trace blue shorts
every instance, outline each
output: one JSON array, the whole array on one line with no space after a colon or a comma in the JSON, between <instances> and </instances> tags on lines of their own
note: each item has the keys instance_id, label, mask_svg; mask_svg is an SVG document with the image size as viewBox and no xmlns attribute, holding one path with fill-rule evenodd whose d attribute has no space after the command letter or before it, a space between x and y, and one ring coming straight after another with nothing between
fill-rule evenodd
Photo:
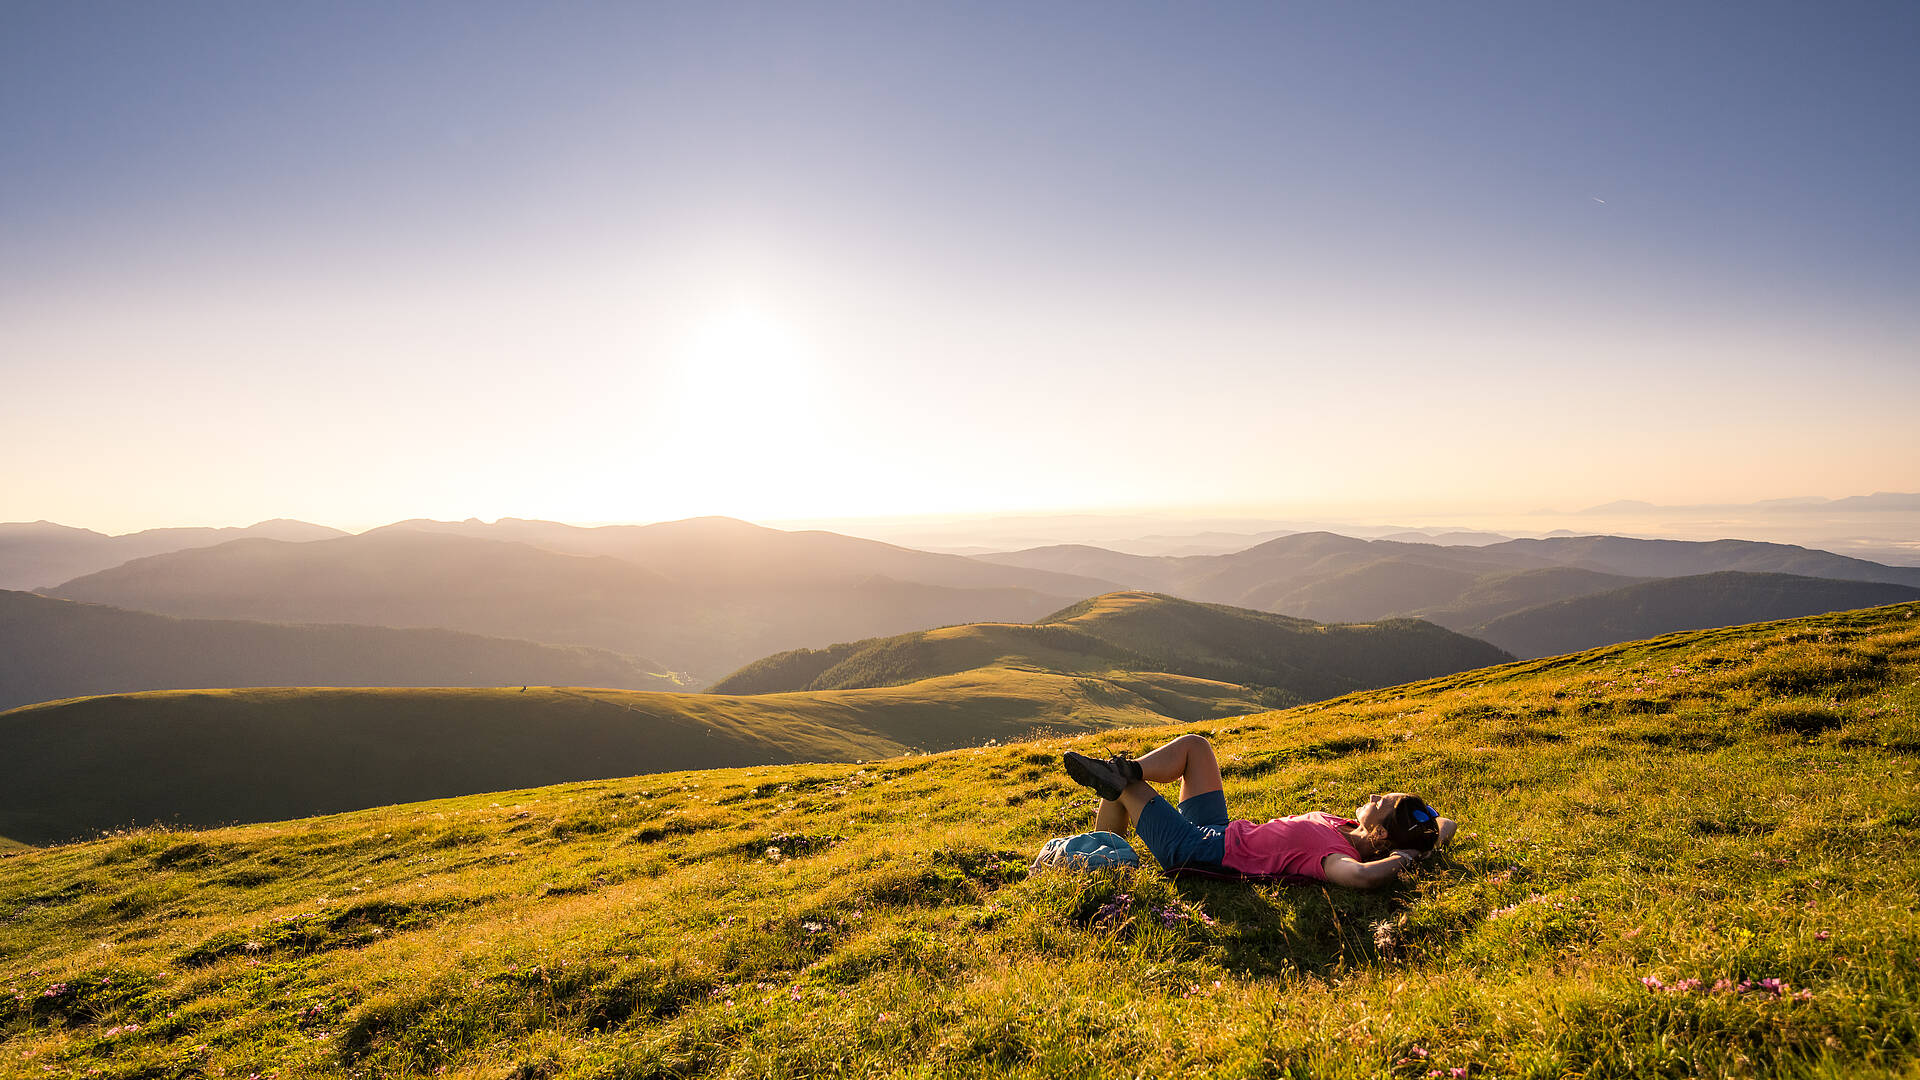
<instances>
[{"instance_id":1,"label":"blue shorts","mask_svg":"<svg viewBox=\"0 0 1920 1080\"><path fill-rule=\"evenodd\" d=\"M1184 800L1177 810L1158 794L1143 808L1136 826L1139 834L1157 860L1168 870L1187 868L1223 872L1225 830L1229 822L1224 791L1214 791Z\"/></svg>"}]
</instances>

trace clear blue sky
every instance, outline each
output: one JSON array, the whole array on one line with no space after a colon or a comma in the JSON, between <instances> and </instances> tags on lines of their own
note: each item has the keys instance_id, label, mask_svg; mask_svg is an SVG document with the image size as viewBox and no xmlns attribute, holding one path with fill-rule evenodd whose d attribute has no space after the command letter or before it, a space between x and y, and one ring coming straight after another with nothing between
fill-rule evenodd
<instances>
[{"instance_id":1,"label":"clear blue sky","mask_svg":"<svg viewBox=\"0 0 1920 1080\"><path fill-rule=\"evenodd\" d=\"M1565 505L1625 498L1688 502L1920 489L1920 222L1911 188L1920 170L1920 6L1915 4L450 4L9 2L0 17L0 521L45 517L108 530L292 516L355 528L407 516L652 520L698 513L777 517L1157 505L1257 508Z\"/></svg>"}]
</instances>

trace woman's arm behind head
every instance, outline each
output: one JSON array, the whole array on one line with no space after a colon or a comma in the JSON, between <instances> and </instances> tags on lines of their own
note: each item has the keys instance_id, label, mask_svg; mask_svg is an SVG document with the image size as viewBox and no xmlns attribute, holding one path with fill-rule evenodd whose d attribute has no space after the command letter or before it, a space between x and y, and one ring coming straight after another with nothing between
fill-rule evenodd
<instances>
[{"instance_id":1,"label":"woman's arm behind head","mask_svg":"<svg viewBox=\"0 0 1920 1080\"><path fill-rule=\"evenodd\" d=\"M1329 883L1348 888L1371 889L1382 887L1396 880L1400 873L1414 865L1419 859L1418 853L1410 851L1396 851L1381 858L1365 862L1343 855L1329 855L1322 861L1322 874Z\"/></svg>"}]
</instances>

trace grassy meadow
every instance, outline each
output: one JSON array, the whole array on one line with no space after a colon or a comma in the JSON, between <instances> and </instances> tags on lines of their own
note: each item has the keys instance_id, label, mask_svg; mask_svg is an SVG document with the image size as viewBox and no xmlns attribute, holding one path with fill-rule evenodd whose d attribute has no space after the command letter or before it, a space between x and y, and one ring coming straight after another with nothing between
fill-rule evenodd
<instances>
[{"instance_id":1,"label":"grassy meadow","mask_svg":"<svg viewBox=\"0 0 1920 1080\"><path fill-rule=\"evenodd\" d=\"M136 822L202 825L266 821L571 779L798 761L860 761L1033 736L1037 731L1076 732L1241 714L1261 708L1259 694L1239 685L1155 672L1109 672L1096 678L994 665L895 687L740 697L564 687L490 688L275 688L147 692L51 702L1 713L0 836L39 844L65 840Z\"/></svg>"},{"instance_id":2,"label":"grassy meadow","mask_svg":"<svg viewBox=\"0 0 1920 1080\"><path fill-rule=\"evenodd\" d=\"M766 658L708 694L570 687L284 687L140 692L53 700L0 713L0 836L31 843L60 842L139 823L204 826L277 820L485 791L636 774L797 762L850 762L1114 727L1219 719L1510 660L1490 645L1417 621L1339 627L1138 593L1113 593L1071 606L1046 624L971 624ZM831 665L831 677L794 670Z\"/></svg>"},{"instance_id":3,"label":"grassy meadow","mask_svg":"<svg viewBox=\"0 0 1920 1080\"><path fill-rule=\"evenodd\" d=\"M1385 1077L1920 1076L1920 604L1643 641L1475 671L1272 713L843 764L765 766L576 783L213 831L133 831L57 848L0 850L0 1075L121 1077L1270 1076ZM1094 801L1058 770L1061 748L1142 750L1183 731L1203 731L1218 745L1236 817L1348 809L1374 790L1416 790L1462 824L1451 851L1388 891L1170 880L1158 871L1029 874L1025 865L1046 837L1087 829Z\"/></svg>"}]
</instances>

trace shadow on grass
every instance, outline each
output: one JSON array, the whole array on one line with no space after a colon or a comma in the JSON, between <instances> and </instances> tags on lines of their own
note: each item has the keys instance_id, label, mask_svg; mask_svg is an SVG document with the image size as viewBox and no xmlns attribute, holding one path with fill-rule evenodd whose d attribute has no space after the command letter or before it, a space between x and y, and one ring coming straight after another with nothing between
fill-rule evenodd
<instances>
[{"instance_id":1,"label":"shadow on grass","mask_svg":"<svg viewBox=\"0 0 1920 1080\"><path fill-rule=\"evenodd\" d=\"M1362 893L1319 884L1282 884L1182 879L1174 886L1182 899L1208 912L1215 921L1208 941L1217 962L1246 977L1276 977L1292 974L1326 976L1344 970L1398 962L1402 954L1398 931L1412 895L1407 889Z\"/></svg>"}]
</instances>

